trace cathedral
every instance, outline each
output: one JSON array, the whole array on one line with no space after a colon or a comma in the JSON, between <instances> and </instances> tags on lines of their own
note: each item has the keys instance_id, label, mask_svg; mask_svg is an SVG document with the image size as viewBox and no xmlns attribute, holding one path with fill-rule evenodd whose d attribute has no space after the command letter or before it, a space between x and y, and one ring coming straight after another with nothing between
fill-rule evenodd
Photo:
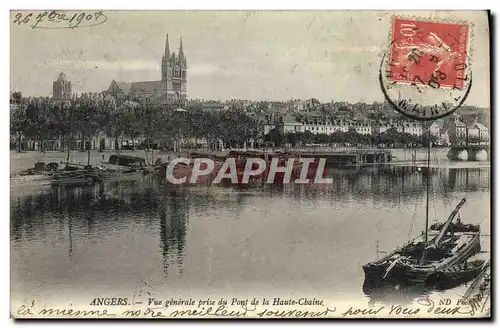
<instances>
[{"instance_id":1,"label":"cathedral","mask_svg":"<svg viewBox=\"0 0 500 328\"><path fill-rule=\"evenodd\" d=\"M182 37L180 41L179 53L170 52L169 40L167 33L164 52L161 61L161 81L124 82L112 81L108 89L104 93L113 97L118 105L126 101L132 101L144 104L148 103L155 106L164 107L175 107L184 106L187 100L187 58L184 53Z\"/></svg>"}]
</instances>

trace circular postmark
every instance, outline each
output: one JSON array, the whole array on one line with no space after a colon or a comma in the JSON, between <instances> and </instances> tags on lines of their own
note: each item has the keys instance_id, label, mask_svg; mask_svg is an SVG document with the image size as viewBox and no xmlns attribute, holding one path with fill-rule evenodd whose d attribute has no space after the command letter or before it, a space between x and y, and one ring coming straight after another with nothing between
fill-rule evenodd
<instances>
[{"instance_id":1,"label":"circular postmark","mask_svg":"<svg viewBox=\"0 0 500 328\"><path fill-rule=\"evenodd\" d=\"M391 31L391 41L388 53L382 59L379 75L379 81L386 100L399 112L405 116L416 120L427 121L435 120L450 115L464 103L470 91L472 84L472 72L468 53L470 30L470 24L422 20L411 18L393 17Z\"/></svg>"}]
</instances>

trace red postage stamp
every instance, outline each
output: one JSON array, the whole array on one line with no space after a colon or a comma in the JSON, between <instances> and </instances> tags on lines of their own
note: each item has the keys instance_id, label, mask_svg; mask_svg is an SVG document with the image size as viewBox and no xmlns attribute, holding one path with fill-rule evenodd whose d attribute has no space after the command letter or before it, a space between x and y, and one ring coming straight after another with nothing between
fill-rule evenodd
<instances>
[{"instance_id":1,"label":"red postage stamp","mask_svg":"<svg viewBox=\"0 0 500 328\"><path fill-rule=\"evenodd\" d=\"M456 23L432 21L423 21L415 19L395 17L392 22L392 34L388 72L388 80L395 82L402 82L414 85L427 85L434 88L448 87L462 89L469 78L466 71L469 39L469 25L462 23Z\"/></svg>"}]
</instances>

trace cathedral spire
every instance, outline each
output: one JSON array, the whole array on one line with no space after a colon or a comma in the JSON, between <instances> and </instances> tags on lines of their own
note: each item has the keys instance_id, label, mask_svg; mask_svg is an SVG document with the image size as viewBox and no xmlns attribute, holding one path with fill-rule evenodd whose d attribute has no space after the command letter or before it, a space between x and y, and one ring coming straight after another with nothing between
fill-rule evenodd
<instances>
[{"instance_id":1,"label":"cathedral spire","mask_svg":"<svg viewBox=\"0 0 500 328\"><path fill-rule=\"evenodd\" d=\"M180 43L179 54L178 58L179 60L179 64L182 66L184 64L185 58L184 59L183 44L182 38L181 36Z\"/></svg>"},{"instance_id":2,"label":"cathedral spire","mask_svg":"<svg viewBox=\"0 0 500 328\"><path fill-rule=\"evenodd\" d=\"M166 35L165 51L164 55L166 59L170 58L169 41L168 36L168 32Z\"/></svg>"}]
</instances>

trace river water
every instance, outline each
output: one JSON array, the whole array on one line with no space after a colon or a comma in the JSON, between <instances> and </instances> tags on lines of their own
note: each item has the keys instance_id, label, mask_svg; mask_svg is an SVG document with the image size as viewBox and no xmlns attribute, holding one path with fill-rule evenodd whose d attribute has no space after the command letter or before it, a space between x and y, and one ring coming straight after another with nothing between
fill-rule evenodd
<instances>
[{"instance_id":1,"label":"river water","mask_svg":"<svg viewBox=\"0 0 500 328\"><path fill-rule=\"evenodd\" d=\"M11 268L11 292L13 300L26 301L34 298L59 302L73 302L77 299L90 300L98 296L130 297L149 289L168 297L208 297L262 295L285 297L327 298L331 300L355 300L368 303L371 297L363 292L364 275L362 265L377 258L377 244L380 251L390 251L421 232L425 225L425 178L420 170L411 166L384 165L376 167L328 170L328 175L334 178L332 185L309 185L197 186L185 187L160 185L154 178L139 176L129 180L109 182L91 187L67 188L11 186L10 204ZM432 170L430 206L431 219L445 220L460 199L466 196L467 202L461 211L462 222L481 224L482 234L490 235L490 166L470 165L466 167L455 166L437 167ZM466 286L460 286L451 290L432 292L448 294L462 294ZM490 247L489 236L483 236L482 249L488 251Z\"/></svg>"}]
</instances>

